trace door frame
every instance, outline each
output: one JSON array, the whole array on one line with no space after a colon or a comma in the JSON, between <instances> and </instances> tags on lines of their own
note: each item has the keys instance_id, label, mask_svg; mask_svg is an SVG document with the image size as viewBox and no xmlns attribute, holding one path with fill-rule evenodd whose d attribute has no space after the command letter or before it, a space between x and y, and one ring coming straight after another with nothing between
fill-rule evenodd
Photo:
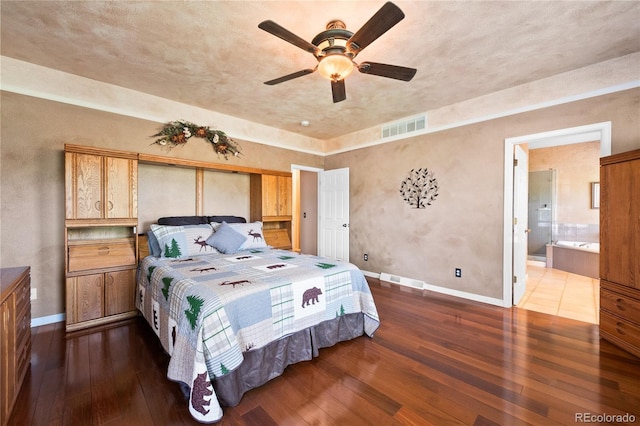
<instances>
[{"instance_id":1,"label":"door frame","mask_svg":"<svg viewBox=\"0 0 640 426\"><path fill-rule=\"evenodd\" d=\"M512 307L513 285L513 237L512 233L513 215L513 191L514 187L513 174L513 155L515 145L527 144L529 149L595 141L600 141L600 157L611 156L611 121L550 131L514 137L506 138L504 142L504 185L503 242L503 307Z\"/></svg>"}]
</instances>

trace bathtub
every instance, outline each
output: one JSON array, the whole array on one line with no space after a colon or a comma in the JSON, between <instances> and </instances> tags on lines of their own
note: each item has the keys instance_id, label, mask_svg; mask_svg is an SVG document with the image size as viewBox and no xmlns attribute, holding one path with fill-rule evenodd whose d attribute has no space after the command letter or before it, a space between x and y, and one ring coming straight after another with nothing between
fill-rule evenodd
<instances>
[{"instance_id":1,"label":"bathtub","mask_svg":"<svg viewBox=\"0 0 640 426\"><path fill-rule=\"evenodd\" d=\"M556 241L555 243L547 245L547 267L565 271L584 276L597 279L599 278L599 243L566 241Z\"/></svg>"},{"instance_id":2,"label":"bathtub","mask_svg":"<svg viewBox=\"0 0 640 426\"><path fill-rule=\"evenodd\" d=\"M561 247L565 247L592 252L599 253L599 249L600 245L599 243L587 242L561 241L557 241L554 245Z\"/></svg>"}]
</instances>

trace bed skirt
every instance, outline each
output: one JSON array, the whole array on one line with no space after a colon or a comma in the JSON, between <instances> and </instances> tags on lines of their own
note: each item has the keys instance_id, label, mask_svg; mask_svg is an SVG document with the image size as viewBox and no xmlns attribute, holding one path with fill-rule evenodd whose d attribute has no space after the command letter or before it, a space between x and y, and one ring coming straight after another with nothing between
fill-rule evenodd
<instances>
[{"instance_id":1,"label":"bed skirt","mask_svg":"<svg viewBox=\"0 0 640 426\"><path fill-rule=\"evenodd\" d=\"M287 366L298 362L310 360L319 355L319 349L332 346L339 342L353 339L364 334L364 313L351 313L297 332L273 342L261 348L249 351L244 353L244 360L240 366L230 373L213 380L214 389L221 406L234 406L238 405L244 393L251 389L261 386L268 381L281 375ZM188 394L188 388L182 384Z\"/></svg>"}]
</instances>

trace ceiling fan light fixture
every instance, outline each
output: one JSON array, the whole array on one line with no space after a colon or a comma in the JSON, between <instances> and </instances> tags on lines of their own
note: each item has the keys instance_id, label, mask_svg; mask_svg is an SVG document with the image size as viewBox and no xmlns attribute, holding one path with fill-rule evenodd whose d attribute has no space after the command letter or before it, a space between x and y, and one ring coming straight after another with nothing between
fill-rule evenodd
<instances>
[{"instance_id":1,"label":"ceiling fan light fixture","mask_svg":"<svg viewBox=\"0 0 640 426\"><path fill-rule=\"evenodd\" d=\"M318 65L318 72L324 77L330 80L335 81L341 80L348 76L354 70L354 64L352 60L344 54L338 53L334 54L329 54L321 59Z\"/></svg>"}]
</instances>

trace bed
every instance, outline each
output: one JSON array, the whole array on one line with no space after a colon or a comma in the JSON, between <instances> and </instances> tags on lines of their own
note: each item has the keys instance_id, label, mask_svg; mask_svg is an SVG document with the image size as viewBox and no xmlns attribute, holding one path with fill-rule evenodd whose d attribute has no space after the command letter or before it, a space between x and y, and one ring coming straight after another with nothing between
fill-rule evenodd
<instances>
[{"instance_id":1,"label":"bed","mask_svg":"<svg viewBox=\"0 0 640 426\"><path fill-rule=\"evenodd\" d=\"M148 234L150 255L141 260L138 268L136 305L157 336L170 358L167 375L169 379L180 383L187 397L190 413L197 420L204 423L216 422L223 417L222 407L237 405L246 391L259 386L280 375L288 365L318 356L321 348L365 335L372 337L379 325L378 313L367 282L362 272L351 263L271 248L263 241L261 222L248 223L242 218L231 216L195 216L159 219Z\"/></svg>"}]
</instances>

